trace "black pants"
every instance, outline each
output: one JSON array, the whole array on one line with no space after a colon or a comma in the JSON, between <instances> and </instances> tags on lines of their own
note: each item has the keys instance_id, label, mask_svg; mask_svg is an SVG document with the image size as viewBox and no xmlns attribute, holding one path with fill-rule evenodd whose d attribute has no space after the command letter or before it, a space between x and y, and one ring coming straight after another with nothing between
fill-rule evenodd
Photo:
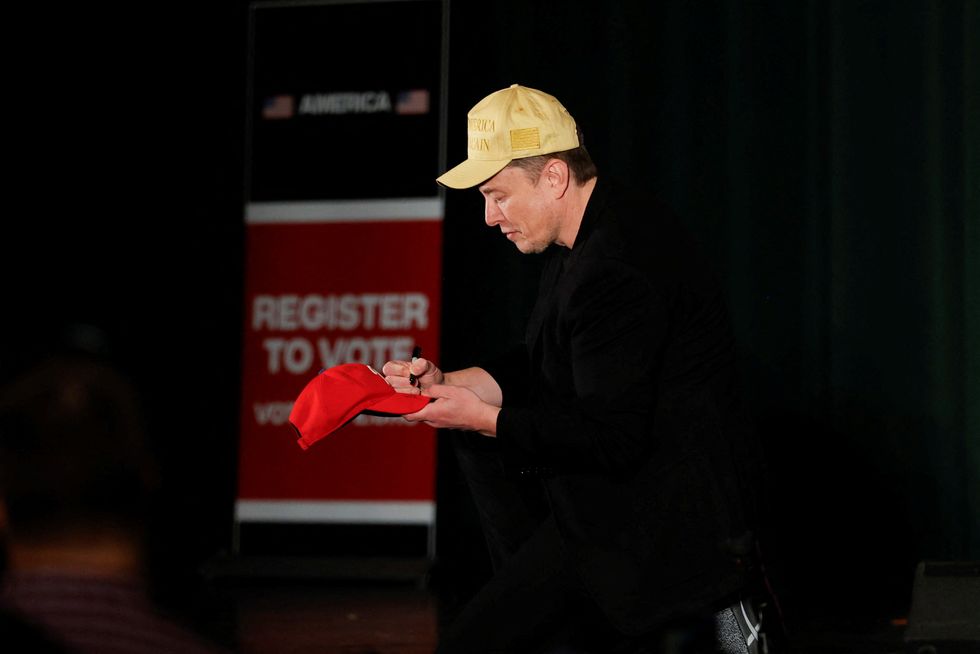
<instances>
[{"instance_id":1,"label":"black pants","mask_svg":"<svg viewBox=\"0 0 980 654\"><path fill-rule=\"evenodd\" d=\"M504 476L494 440L474 435L454 434L457 439L457 458L471 490L480 518L495 571L494 577L473 598L442 637L437 653L442 654L504 653L509 654L542 653L556 654L670 652L713 652L712 624L691 621L640 637L629 637L617 631L608 621L585 589L563 547L540 484L536 481L524 482Z\"/></svg>"}]
</instances>

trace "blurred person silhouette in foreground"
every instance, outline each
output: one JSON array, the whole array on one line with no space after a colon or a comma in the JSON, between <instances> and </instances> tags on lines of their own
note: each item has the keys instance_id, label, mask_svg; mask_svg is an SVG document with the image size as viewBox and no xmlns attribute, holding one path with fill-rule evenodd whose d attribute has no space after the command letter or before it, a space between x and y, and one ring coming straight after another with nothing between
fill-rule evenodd
<instances>
[{"instance_id":1,"label":"blurred person silhouette in foreground","mask_svg":"<svg viewBox=\"0 0 980 654\"><path fill-rule=\"evenodd\" d=\"M116 368L97 359L73 354L57 354L41 361L0 389L0 528L6 539L7 558L0 601L3 617L0 650L12 651L13 639L32 639L13 651L60 651L109 653L176 652L191 654L217 651L202 638L157 608L147 592L144 532L150 496L156 482L155 466L151 457L134 388ZM49 649L33 649L39 642Z\"/></svg>"}]
</instances>

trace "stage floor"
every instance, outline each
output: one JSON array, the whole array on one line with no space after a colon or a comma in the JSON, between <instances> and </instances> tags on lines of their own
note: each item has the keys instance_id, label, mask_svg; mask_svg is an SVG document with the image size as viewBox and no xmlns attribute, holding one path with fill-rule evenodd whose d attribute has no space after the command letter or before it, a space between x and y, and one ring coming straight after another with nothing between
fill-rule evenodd
<instances>
[{"instance_id":1,"label":"stage floor","mask_svg":"<svg viewBox=\"0 0 980 654\"><path fill-rule=\"evenodd\" d=\"M220 639L228 647L243 654L427 654L432 652L437 641L439 610L438 600L419 584L400 582L301 582L239 581L232 584L223 584L214 591L223 613ZM902 637L905 627L900 618L873 620L842 619L838 616L807 615L786 620L794 654L900 654L905 651Z\"/></svg>"}]
</instances>

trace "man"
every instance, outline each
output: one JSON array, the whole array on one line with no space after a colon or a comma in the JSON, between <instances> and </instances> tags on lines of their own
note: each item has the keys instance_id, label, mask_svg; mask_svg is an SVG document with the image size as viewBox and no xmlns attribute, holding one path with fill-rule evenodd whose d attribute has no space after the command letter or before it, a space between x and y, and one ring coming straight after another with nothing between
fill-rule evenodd
<instances>
[{"instance_id":1,"label":"man","mask_svg":"<svg viewBox=\"0 0 980 654\"><path fill-rule=\"evenodd\" d=\"M642 645L656 646L668 625L705 623L700 619L731 620L734 602L747 640L758 641L750 605L738 603L750 580L757 447L740 409L736 383L734 344L720 288L690 237L662 205L599 177L572 118L554 96L515 84L486 97L469 112L469 158L437 179L450 188L478 187L485 200L485 218L523 253L547 252L536 305L526 330L526 343L499 360L448 373L426 360L389 362L383 369L390 383L402 392L426 393L436 401L406 419L474 433L458 440L459 461L473 492L494 565L495 577L465 608L440 644L440 652L596 651L633 651ZM703 647L716 649L712 632Z\"/></svg>"}]
</instances>

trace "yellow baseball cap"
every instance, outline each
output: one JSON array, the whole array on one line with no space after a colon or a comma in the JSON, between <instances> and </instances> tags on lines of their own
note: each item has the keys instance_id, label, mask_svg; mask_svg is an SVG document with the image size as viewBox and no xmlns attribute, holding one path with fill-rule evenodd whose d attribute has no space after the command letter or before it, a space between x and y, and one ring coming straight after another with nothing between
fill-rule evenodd
<instances>
[{"instance_id":1,"label":"yellow baseball cap","mask_svg":"<svg viewBox=\"0 0 980 654\"><path fill-rule=\"evenodd\" d=\"M451 188L462 189L474 187L492 177L515 159L553 153L576 148L579 143L574 119L556 98L538 90L514 84L509 87L490 94L474 106L468 114L468 158L436 179L437 183Z\"/></svg>"}]
</instances>

